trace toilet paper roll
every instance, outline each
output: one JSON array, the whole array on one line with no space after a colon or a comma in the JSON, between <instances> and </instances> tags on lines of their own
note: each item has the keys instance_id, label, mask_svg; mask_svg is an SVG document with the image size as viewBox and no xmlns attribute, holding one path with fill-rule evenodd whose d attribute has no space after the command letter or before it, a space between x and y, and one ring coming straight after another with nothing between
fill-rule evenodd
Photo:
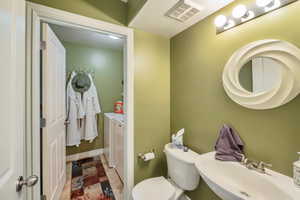
<instances>
[{"instance_id":1,"label":"toilet paper roll","mask_svg":"<svg viewBox=\"0 0 300 200\"><path fill-rule=\"evenodd\" d=\"M145 161L149 161L155 158L155 154L152 152L150 153L148 153L144 154L143 159Z\"/></svg>"}]
</instances>

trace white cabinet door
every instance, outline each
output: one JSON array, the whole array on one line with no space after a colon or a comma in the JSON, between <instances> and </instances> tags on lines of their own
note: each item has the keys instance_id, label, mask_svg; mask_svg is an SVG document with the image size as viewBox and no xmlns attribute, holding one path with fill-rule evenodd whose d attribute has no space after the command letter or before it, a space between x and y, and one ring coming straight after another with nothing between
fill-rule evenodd
<instances>
[{"instance_id":1,"label":"white cabinet door","mask_svg":"<svg viewBox=\"0 0 300 200\"><path fill-rule=\"evenodd\" d=\"M43 89L42 91L43 115L46 120L46 126L43 130L43 159L43 194L47 196L47 200L58 200L65 184L66 174L65 170L66 168L66 156L65 147L66 129L64 124L66 117L65 90L66 65L65 56L65 49L54 33L47 24L42 24L42 37L46 44L46 48L43 52L42 61L43 59L43 66L42 70L43 74Z\"/></svg>"},{"instance_id":2,"label":"white cabinet door","mask_svg":"<svg viewBox=\"0 0 300 200\"><path fill-rule=\"evenodd\" d=\"M24 175L25 157L25 136L24 129L25 113L24 109L25 103L25 0L0 0L0 89L1 93L0 104L0 177L0 199L7 200L18 200L25 199L25 188L19 193L16 192L16 186L17 178Z\"/></svg>"},{"instance_id":3,"label":"white cabinet door","mask_svg":"<svg viewBox=\"0 0 300 200\"><path fill-rule=\"evenodd\" d=\"M124 170L124 157L123 159L124 152L123 135L123 126L119 121L115 121L114 131L115 145L115 151L116 169L119 175L123 182L124 178L123 172Z\"/></svg>"},{"instance_id":4,"label":"white cabinet door","mask_svg":"<svg viewBox=\"0 0 300 200\"><path fill-rule=\"evenodd\" d=\"M108 162L109 167L115 167L115 163L114 142L114 121L110 116L106 116L105 114L104 135L104 151L106 158Z\"/></svg>"},{"instance_id":5,"label":"white cabinet door","mask_svg":"<svg viewBox=\"0 0 300 200\"><path fill-rule=\"evenodd\" d=\"M106 159L109 163L110 155L110 150L109 152L110 143L109 138L110 140L110 120L105 114L104 117L104 154L106 158Z\"/></svg>"}]
</instances>

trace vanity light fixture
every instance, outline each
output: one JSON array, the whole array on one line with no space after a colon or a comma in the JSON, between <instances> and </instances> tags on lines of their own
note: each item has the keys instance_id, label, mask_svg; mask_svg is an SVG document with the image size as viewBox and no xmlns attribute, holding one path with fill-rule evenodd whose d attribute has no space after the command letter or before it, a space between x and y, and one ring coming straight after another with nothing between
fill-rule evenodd
<instances>
[{"instance_id":1,"label":"vanity light fixture","mask_svg":"<svg viewBox=\"0 0 300 200\"><path fill-rule=\"evenodd\" d=\"M285 6L291 3L298 1L299 0L252 0L254 1L252 4L246 5L241 4L236 6L232 11L232 13L230 16L220 15L215 18L215 25L217 30L217 34L225 31L239 25L256 18L260 16L264 15L272 11Z\"/></svg>"},{"instance_id":2,"label":"vanity light fixture","mask_svg":"<svg viewBox=\"0 0 300 200\"><path fill-rule=\"evenodd\" d=\"M230 19L231 20L227 20L229 21L225 24L224 29L226 30L231 28L235 26L235 22L234 21Z\"/></svg>"},{"instance_id":3,"label":"vanity light fixture","mask_svg":"<svg viewBox=\"0 0 300 200\"><path fill-rule=\"evenodd\" d=\"M235 19L239 19L243 22L247 21L255 17L255 15L253 11L246 9L248 8L244 5L241 4L237 6L233 9L232 15Z\"/></svg>"},{"instance_id":4,"label":"vanity light fixture","mask_svg":"<svg viewBox=\"0 0 300 200\"><path fill-rule=\"evenodd\" d=\"M227 17L223 15L218 15L220 16L216 17L215 22L216 27L227 29L228 29L232 28L235 24L236 23L232 20L227 20Z\"/></svg>"},{"instance_id":5,"label":"vanity light fixture","mask_svg":"<svg viewBox=\"0 0 300 200\"><path fill-rule=\"evenodd\" d=\"M227 23L227 17L223 15L220 15L216 17L214 22L217 28L218 27L224 27Z\"/></svg>"},{"instance_id":6,"label":"vanity light fixture","mask_svg":"<svg viewBox=\"0 0 300 200\"><path fill-rule=\"evenodd\" d=\"M241 22L245 22L254 18L255 18L255 16L254 12L250 10L250 12L249 10L247 16L241 18Z\"/></svg>"},{"instance_id":7,"label":"vanity light fixture","mask_svg":"<svg viewBox=\"0 0 300 200\"><path fill-rule=\"evenodd\" d=\"M256 5L259 7L263 7L266 13L267 12L273 10L281 6L281 1L279 0L256 0Z\"/></svg>"},{"instance_id":8,"label":"vanity light fixture","mask_svg":"<svg viewBox=\"0 0 300 200\"><path fill-rule=\"evenodd\" d=\"M281 1L279 0L274 0L274 1L273 5L265 7L264 10L265 8L265 12L268 12L275 9L280 7L281 5Z\"/></svg>"},{"instance_id":9,"label":"vanity light fixture","mask_svg":"<svg viewBox=\"0 0 300 200\"><path fill-rule=\"evenodd\" d=\"M233 17L238 19L243 17L247 17L248 13L247 7L244 5L241 4L237 6L233 9L232 15Z\"/></svg>"},{"instance_id":10,"label":"vanity light fixture","mask_svg":"<svg viewBox=\"0 0 300 200\"><path fill-rule=\"evenodd\" d=\"M263 7L272 6L274 4L274 0L256 0L256 5L259 7Z\"/></svg>"}]
</instances>

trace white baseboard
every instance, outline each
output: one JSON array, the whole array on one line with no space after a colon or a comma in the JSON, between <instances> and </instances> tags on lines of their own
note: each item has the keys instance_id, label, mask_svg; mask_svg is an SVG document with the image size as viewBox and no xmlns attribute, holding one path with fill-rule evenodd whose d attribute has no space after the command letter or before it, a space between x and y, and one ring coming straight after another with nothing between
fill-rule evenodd
<instances>
[{"instance_id":1,"label":"white baseboard","mask_svg":"<svg viewBox=\"0 0 300 200\"><path fill-rule=\"evenodd\" d=\"M90 151L89 151L76 154L70 155L66 157L66 161L69 162L79 160L85 158L92 157L103 154L104 149L98 149Z\"/></svg>"}]
</instances>

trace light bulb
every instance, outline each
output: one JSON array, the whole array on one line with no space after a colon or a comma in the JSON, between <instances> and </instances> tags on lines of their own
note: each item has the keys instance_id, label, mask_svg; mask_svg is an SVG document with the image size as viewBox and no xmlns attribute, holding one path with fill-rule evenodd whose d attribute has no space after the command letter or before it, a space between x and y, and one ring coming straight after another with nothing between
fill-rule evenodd
<instances>
[{"instance_id":1,"label":"light bulb","mask_svg":"<svg viewBox=\"0 0 300 200\"><path fill-rule=\"evenodd\" d=\"M256 0L256 5L260 7L265 7L270 5L275 1L273 0Z\"/></svg>"},{"instance_id":2,"label":"light bulb","mask_svg":"<svg viewBox=\"0 0 300 200\"><path fill-rule=\"evenodd\" d=\"M245 5L240 5L236 6L233 10L232 15L233 17L239 19L237 18L241 18L247 15L247 11L248 11Z\"/></svg>"},{"instance_id":3,"label":"light bulb","mask_svg":"<svg viewBox=\"0 0 300 200\"><path fill-rule=\"evenodd\" d=\"M269 4L271 5L269 6L264 7L265 12L268 12L275 9L280 7L281 5L281 1L279 0L275 0L271 3L273 4Z\"/></svg>"},{"instance_id":4,"label":"light bulb","mask_svg":"<svg viewBox=\"0 0 300 200\"><path fill-rule=\"evenodd\" d=\"M241 21L244 22L254 18L255 17L255 13L253 11L249 10L247 13L247 15L241 18Z\"/></svg>"},{"instance_id":5,"label":"light bulb","mask_svg":"<svg viewBox=\"0 0 300 200\"><path fill-rule=\"evenodd\" d=\"M222 15L220 15L216 17L214 22L217 27L222 27L227 23L227 19L226 16Z\"/></svg>"},{"instance_id":6,"label":"light bulb","mask_svg":"<svg viewBox=\"0 0 300 200\"><path fill-rule=\"evenodd\" d=\"M228 20L225 26L224 27L225 30L229 29L235 26L236 25L234 21L232 20Z\"/></svg>"}]
</instances>

